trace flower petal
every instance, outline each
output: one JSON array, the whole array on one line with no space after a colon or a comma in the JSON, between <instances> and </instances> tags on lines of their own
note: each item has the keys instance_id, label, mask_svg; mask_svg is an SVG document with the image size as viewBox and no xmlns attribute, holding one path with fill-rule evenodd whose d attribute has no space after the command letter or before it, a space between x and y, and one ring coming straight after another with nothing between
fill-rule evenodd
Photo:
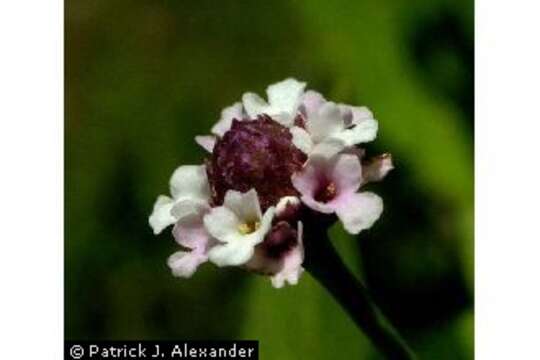
<instances>
[{"instance_id":1,"label":"flower petal","mask_svg":"<svg viewBox=\"0 0 540 360\"><path fill-rule=\"evenodd\" d=\"M206 201L210 199L210 191L207 178L206 169L205 165L185 165L177 168L170 179L170 190L173 198L177 200L182 199L192 199Z\"/></svg>"},{"instance_id":2,"label":"flower petal","mask_svg":"<svg viewBox=\"0 0 540 360\"><path fill-rule=\"evenodd\" d=\"M318 189L321 180L324 180L324 173L326 170L326 165L325 160L319 157L313 157L308 160L304 166L300 171L293 174L291 178L292 184L301 194L305 196L309 196L313 197Z\"/></svg>"},{"instance_id":3,"label":"flower petal","mask_svg":"<svg viewBox=\"0 0 540 360\"><path fill-rule=\"evenodd\" d=\"M220 120L212 127L211 132L215 135L221 137L229 130L232 124L233 119L241 120L245 117L243 107L241 102L237 102L232 105L226 108L222 111Z\"/></svg>"},{"instance_id":4,"label":"flower petal","mask_svg":"<svg viewBox=\"0 0 540 360\"><path fill-rule=\"evenodd\" d=\"M279 113L294 114L299 106L302 94L305 88L306 84L305 82L300 82L293 78L289 78L279 82L268 86L267 90L268 100L273 109ZM271 115L278 115L276 114L268 114Z\"/></svg>"},{"instance_id":5,"label":"flower petal","mask_svg":"<svg viewBox=\"0 0 540 360\"><path fill-rule=\"evenodd\" d=\"M331 158L346 148L345 142L337 138L328 138L314 146L310 154L310 157L322 157L326 159L330 159Z\"/></svg>"},{"instance_id":6,"label":"flower petal","mask_svg":"<svg viewBox=\"0 0 540 360\"><path fill-rule=\"evenodd\" d=\"M324 103L326 103L326 99L318 92L311 90L307 90L303 95L301 100L301 104L299 109L305 117L309 117L317 113Z\"/></svg>"},{"instance_id":7,"label":"flower petal","mask_svg":"<svg viewBox=\"0 0 540 360\"><path fill-rule=\"evenodd\" d=\"M304 153L309 154L313 147L313 143L310 135L307 131L300 127L295 126L289 129L292 135L292 141L294 145Z\"/></svg>"},{"instance_id":8,"label":"flower petal","mask_svg":"<svg viewBox=\"0 0 540 360\"><path fill-rule=\"evenodd\" d=\"M184 201L179 203L175 204L171 212L173 216L177 216L178 220L175 225L172 233L178 244L191 249L197 249L206 252L210 241L210 236L204 226L203 218L211 208L206 204L199 204L188 201Z\"/></svg>"},{"instance_id":9,"label":"flower petal","mask_svg":"<svg viewBox=\"0 0 540 360\"><path fill-rule=\"evenodd\" d=\"M333 169L330 177L335 184L340 195L351 193L355 193L360 187L362 180L362 167L358 156L350 154L339 154L333 160Z\"/></svg>"},{"instance_id":10,"label":"flower petal","mask_svg":"<svg viewBox=\"0 0 540 360\"><path fill-rule=\"evenodd\" d=\"M246 112L251 119L255 119L259 114L267 113L269 108L269 104L257 94L248 92L242 96L242 102Z\"/></svg>"},{"instance_id":11,"label":"flower petal","mask_svg":"<svg viewBox=\"0 0 540 360\"><path fill-rule=\"evenodd\" d=\"M298 240L297 245L286 254L284 256L281 270L271 278L272 285L276 288L282 288L287 282L291 285L296 285L300 277L304 270L302 266L304 259L303 232L303 223L298 222L297 238Z\"/></svg>"},{"instance_id":12,"label":"flower petal","mask_svg":"<svg viewBox=\"0 0 540 360\"><path fill-rule=\"evenodd\" d=\"M237 241L233 241L226 244L214 246L209 252L209 260L215 264L220 267L227 266L236 266L241 265L249 261L249 259L253 256L254 250L253 244L247 242Z\"/></svg>"},{"instance_id":13,"label":"flower petal","mask_svg":"<svg viewBox=\"0 0 540 360\"><path fill-rule=\"evenodd\" d=\"M262 216L262 215L258 198L257 193L255 189L252 189L247 192L243 193L233 190L229 190L226 194L224 200L224 205L235 213L241 222L249 222L258 221Z\"/></svg>"},{"instance_id":14,"label":"flower petal","mask_svg":"<svg viewBox=\"0 0 540 360\"><path fill-rule=\"evenodd\" d=\"M363 106L357 107L359 106L353 106L345 104L338 104L343 118L347 127L358 123L363 120L373 118L373 113L367 107Z\"/></svg>"},{"instance_id":15,"label":"flower petal","mask_svg":"<svg viewBox=\"0 0 540 360\"><path fill-rule=\"evenodd\" d=\"M358 123L351 125L353 127L344 130L335 136L344 141L347 146L350 146L358 144L372 141L376 138L378 130L378 122L373 118L363 120Z\"/></svg>"},{"instance_id":16,"label":"flower petal","mask_svg":"<svg viewBox=\"0 0 540 360\"><path fill-rule=\"evenodd\" d=\"M235 240L239 234L238 228L241 223L236 214L226 207L224 206L211 208L210 212L203 217L204 226L210 235L223 242L230 242Z\"/></svg>"},{"instance_id":17,"label":"flower petal","mask_svg":"<svg viewBox=\"0 0 540 360\"><path fill-rule=\"evenodd\" d=\"M363 183L374 182L380 181L394 168L391 154L386 153L375 157L362 164L362 171Z\"/></svg>"},{"instance_id":18,"label":"flower petal","mask_svg":"<svg viewBox=\"0 0 540 360\"><path fill-rule=\"evenodd\" d=\"M214 136L209 135L207 136L195 136L195 142L211 154L212 152L216 142L216 137Z\"/></svg>"},{"instance_id":19,"label":"flower petal","mask_svg":"<svg viewBox=\"0 0 540 360\"><path fill-rule=\"evenodd\" d=\"M155 235L159 234L164 229L170 225L174 224L176 220L171 214L171 210L173 206L174 202L171 198L163 195L159 195L153 207L153 211L149 218L149 223L152 228Z\"/></svg>"},{"instance_id":20,"label":"flower petal","mask_svg":"<svg viewBox=\"0 0 540 360\"><path fill-rule=\"evenodd\" d=\"M306 124L306 129L312 137L313 142L317 143L322 142L325 138L333 136L342 132L345 128L339 107L335 103L327 102L321 107L317 113L307 119Z\"/></svg>"},{"instance_id":21,"label":"flower petal","mask_svg":"<svg viewBox=\"0 0 540 360\"><path fill-rule=\"evenodd\" d=\"M327 176L326 172L328 171L326 159L319 157L312 157L307 162L301 171L294 174L291 178L293 186L300 192L302 201L309 207L317 211L324 213L333 213L335 209L332 203L325 203L319 202L314 199L316 193L319 189L322 182L327 180Z\"/></svg>"},{"instance_id":22,"label":"flower petal","mask_svg":"<svg viewBox=\"0 0 540 360\"><path fill-rule=\"evenodd\" d=\"M256 94L248 92L243 95L242 102L245 109L250 118L255 118L261 114L266 114L270 116L276 121L283 125L288 127L293 124L297 109L300 103L302 94L306 84L291 78L268 86L267 90L268 102Z\"/></svg>"},{"instance_id":23,"label":"flower petal","mask_svg":"<svg viewBox=\"0 0 540 360\"><path fill-rule=\"evenodd\" d=\"M167 261L167 263L171 270L174 276L188 278L192 276L196 270L199 265L207 260L207 256L201 254L194 251L178 251L170 256Z\"/></svg>"},{"instance_id":24,"label":"flower petal","mask_svg":"<svg viewBox=\"0 0 540 360\"><path fill-rule=\"evenodd\" d=\"M370 228L380 216L383 210L383 203L381 198L376 194L369 192L363 192L361 193L349 194L349 195L340 199L336 213L338 217L342 222L345 228L345 230L352 234L357 234L363 230Z\"/></svg>"},{"instance_id":25,"label":"flower petal","mask_svg":"<svg viewBox=\"0 0 540 360\"><path fill-rule=\"evenodd\" d=\"M245 235L245 239L243 241L251 242L254 245L261 243L268 232L272 226L272 221L275 215L275 207L269 207L264 214L260 220L260 224L257 230L251 234Z\"/></svg>"},{"instance_id":26,"label":"flower petal","mask_svg":"<svg viewBox=\"0 0 540 360\"><path fill-rule=\"evenodd\" d=\"M352 114L352 123L358 123L363 120L373 118L373 114L369 108L364 106L350 106Z\"/></svg>"}]
</instances>

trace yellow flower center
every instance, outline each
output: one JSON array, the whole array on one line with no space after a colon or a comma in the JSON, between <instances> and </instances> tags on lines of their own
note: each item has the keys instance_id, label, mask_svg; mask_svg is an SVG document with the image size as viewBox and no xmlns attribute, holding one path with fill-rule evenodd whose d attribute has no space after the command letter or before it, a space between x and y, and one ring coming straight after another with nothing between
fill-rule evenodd
<instances>
[{"instance_id":1,"label":"yellow flower center","mask_svg":"<svg viewBox=\"0 0 540 360\"><path fill-rule=\"evenodd\" d=\"M249 222L238 225L238 229L241 234L244 235L250 234L256 231L260 226L260 222L259 221L255 221L253 222Z\"/></svg>"}]
</instances>

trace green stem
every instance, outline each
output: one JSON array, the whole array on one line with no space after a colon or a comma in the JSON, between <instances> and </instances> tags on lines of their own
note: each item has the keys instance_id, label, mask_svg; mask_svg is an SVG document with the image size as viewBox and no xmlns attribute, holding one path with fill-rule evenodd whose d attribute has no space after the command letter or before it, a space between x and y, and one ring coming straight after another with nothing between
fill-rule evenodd
<instances>
[{"instance_id":1,"label":"green stem","mask_svg":"<svg viewBox=\"0 0 540 360\"><path fill-rule=\"evenodd\" d=\"M328 238L326 229L312 234L305 234L306 258L304 262L304 268L327 289L347 312L359 328L363 330L366 335L380 352L387 358L393 360L410 360L416 358L405 342L374 303L363 284L355 278L343 262Z\"/></svg>"}]
</instances>

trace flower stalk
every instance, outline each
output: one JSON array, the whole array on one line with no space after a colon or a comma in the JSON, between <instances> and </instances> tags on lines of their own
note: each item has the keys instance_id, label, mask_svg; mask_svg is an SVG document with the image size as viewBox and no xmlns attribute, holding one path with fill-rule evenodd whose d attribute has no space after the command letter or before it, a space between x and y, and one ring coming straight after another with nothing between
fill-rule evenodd
<instances>
[{"instance_id":1,"label":"flower stalk","mask_svg":"<svg viewBox=\"0 0 540 360\"><path fill-rule=\"evenodd\" d=\"M336 250L329 240L326 229L312 229L304 234L305 239L306 255L304 267L325 289L329 291L337 302L341 305L356 324L365 334L379 351L387 358L393 360L412 360L417 358L405 341L393 327L376 305L365 287L350 271L343 262Z\"/></svg>"}]
</instances>

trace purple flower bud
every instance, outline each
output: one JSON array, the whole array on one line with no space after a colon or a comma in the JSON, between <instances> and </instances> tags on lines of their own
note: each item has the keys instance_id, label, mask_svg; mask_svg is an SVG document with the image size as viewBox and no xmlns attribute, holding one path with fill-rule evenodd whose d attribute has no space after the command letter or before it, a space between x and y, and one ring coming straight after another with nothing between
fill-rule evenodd
<instances>
[{"instance_id":1,"label":"purple flower bud","mask_svg":"<svg viewBox=\"0 0 540 360\"><path fill-rule=\"evenodd\" d=\"M264 242L260 246L267 257L279 259L283 254L293 248L297 243L297 230L289 223L285 221L280 221L271 228L270 232L266 236Z\"/></svg>"},{"instance_id":2,"label":"purple flower bud","mask_svg":"<svg viewBox=\"0 0 540 360\"><path fill-rule=\"evenodd\" d=\"M212 202L214 206L222 205L227 190L234 190L245 192L253 188L257 191L262 211L275 204L284 196L295 196L299 194L291 182L291 175L295 172L299 171L306 160L306 155L293 145L292 136L289 130L266 115L261 115L255 120L233 120L231 129L225 133L223 137L217 141L210 159L207 163L208 177L212 193Z\"/></svg>"}]
</instances>

